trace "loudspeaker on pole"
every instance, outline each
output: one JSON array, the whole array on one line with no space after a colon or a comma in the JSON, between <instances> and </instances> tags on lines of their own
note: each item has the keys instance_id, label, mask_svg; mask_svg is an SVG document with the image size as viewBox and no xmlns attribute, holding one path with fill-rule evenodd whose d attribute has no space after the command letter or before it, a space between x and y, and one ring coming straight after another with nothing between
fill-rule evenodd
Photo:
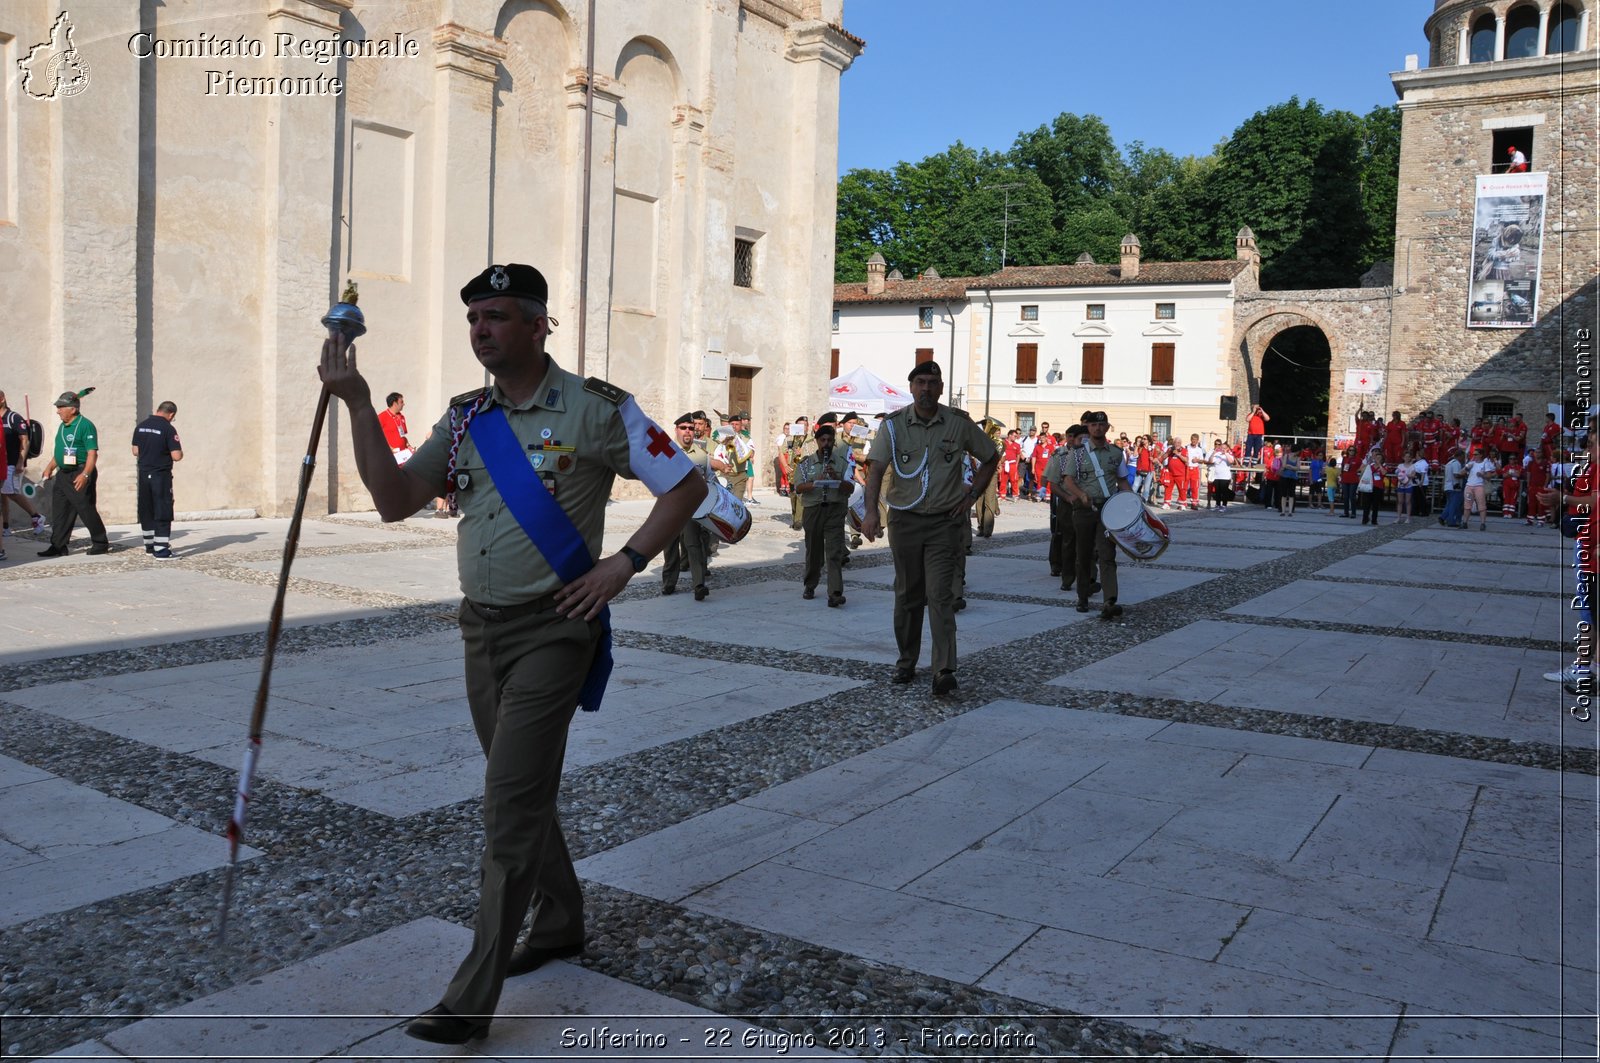
<instances>
[{"instance_id":1,"label":"loudspeaker on pole","mask_svg":"<svg viewBox=\"0 0 1600 1063\"><path fill-rule=\"evenodd\" d=\"M1220 397L1219 410L1219 419L1226 421L1232 421L1237 419L1238 407L1238 396L1226 395Z\"/></svg>"}]
</instances>

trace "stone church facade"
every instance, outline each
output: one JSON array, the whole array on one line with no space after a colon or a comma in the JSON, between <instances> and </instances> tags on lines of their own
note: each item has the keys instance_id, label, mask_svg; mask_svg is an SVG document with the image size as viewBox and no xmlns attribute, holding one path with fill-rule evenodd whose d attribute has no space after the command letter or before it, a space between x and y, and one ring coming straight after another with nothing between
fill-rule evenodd
<instances>
[{"instance_id":1,"label":"stone church facade","mask_svg":"<svg viewBox=\"0 0 1600 1063\"><path fill-rule=\"evenodd\" d=\"M413 443L419 441L449 396L484 382L467 342L459 286L491 262L529 261L548 276L556 327L549 350L565 368L615 381L660 419L690 408L752 410L757 438L769 436L789 407L814 404L825 386L826 306L832 290L839 79L864 45L841 28L842 0L140 0L13 0L0 14L0 310L9 331L1 389L50 426L50 400L65 388L96 387L83 409L103 432L101 511L114 522L133 518L131 427L164 399L176 402L186 457L176 481L180 512L290 511L317 395L318 321L348 279L355 279L370 330L357 349L378 404L390 390L406 394ZM371 508L355 474L346 428L335 411L324 444L310 511Z\"/></svg>"}]
</instances>

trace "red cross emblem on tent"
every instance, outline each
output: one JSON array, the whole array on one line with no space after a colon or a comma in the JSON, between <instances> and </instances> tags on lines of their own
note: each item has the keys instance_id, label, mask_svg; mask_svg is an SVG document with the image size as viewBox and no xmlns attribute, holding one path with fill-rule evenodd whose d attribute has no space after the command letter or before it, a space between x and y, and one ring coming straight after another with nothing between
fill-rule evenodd
<instances>
[{"instance_id":1,"label":"red cross emblem on tent","mask_svg":"<svg viewBox=\"0 0 1600 1063\"><path fill-rule=\"evenodd\" d=\"M855 388L853 384L846 382L836 386L831 390L835 394L846 395L854 392Z\"/></svg>"}]
</instances>

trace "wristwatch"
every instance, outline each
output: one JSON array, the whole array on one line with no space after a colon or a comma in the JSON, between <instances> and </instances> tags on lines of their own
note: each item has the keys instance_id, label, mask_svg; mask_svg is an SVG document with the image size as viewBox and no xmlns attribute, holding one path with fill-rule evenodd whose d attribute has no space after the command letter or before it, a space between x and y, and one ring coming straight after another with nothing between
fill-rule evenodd
<instances>
[{"instance_id":1,"label":"wristwatch","mask_svg":"<svg viewBox=\"0 0 1600 1063\"><path fill-rule=\"evenodd\" d=\"M648 558L642 554L628 546L623 545L618 552L628 558L636 574L644 571L648 564Z\"/></svg>"}]
</instances>

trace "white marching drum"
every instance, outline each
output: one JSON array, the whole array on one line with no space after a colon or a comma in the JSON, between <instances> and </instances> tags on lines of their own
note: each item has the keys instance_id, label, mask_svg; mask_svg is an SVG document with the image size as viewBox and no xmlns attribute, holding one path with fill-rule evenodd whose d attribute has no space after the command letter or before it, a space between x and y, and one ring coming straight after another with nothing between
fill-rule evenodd
<instances>
[{"instance_id":1,"label":"white marching drum","mask_svg":"<svg viewBox=\"0 0 1600 1063\"><path fill-rule=\"evenodd\" d=\"M865 500L865 491L859 484L849 497L846 516L847 521L854 532L860 533L867 514Z\"/></svg>"},{"instance_id":2,"label":"white marching drum","mask_svg":"<svg viewBox=\"0 0 1600 1063\"><path fill-rule=\"evenodd\" d=\"M1170 543L1170 532L1166 524L1148 510L1136 493L1124 491L1112 496L1101 509L1100 518L1102 525L1119 548L1136 560L1151 560L1159 556Z\"/></svg>"},{"instance_id":3,"label":"white marching drum","mask_svg":"<svg viewBox=\"0 0 1600 1063\"><path fill-rule=\"evenodd\" d=\"M725 542L732 544L739 542L749 531L752 521L751 515L743 503L725 486L716 480L708 481L708 491L705 499L692 517Z\"/></svg>"}]
</instances>

